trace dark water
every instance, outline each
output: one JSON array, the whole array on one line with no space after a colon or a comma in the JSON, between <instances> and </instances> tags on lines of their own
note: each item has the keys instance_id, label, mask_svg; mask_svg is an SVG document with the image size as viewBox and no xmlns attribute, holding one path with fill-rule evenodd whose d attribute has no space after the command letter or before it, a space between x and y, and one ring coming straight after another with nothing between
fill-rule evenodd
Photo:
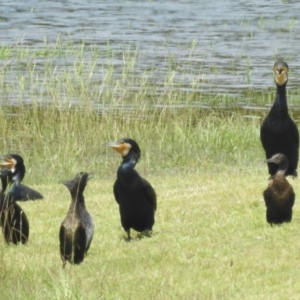
<instances>
[{"instance_id":1,"label":"dark water","mask_svg":"<svg viewBox=\"0 0 300 300\"><path fill-rule=\"evenodd\" d=\"M248 1L244 0L194 1L80 1L76 0L54 1L30 0L26 1L1 1L0 20L0 40L2 46L19 44L29 46L35 49L43 48L45 38L48 44L55 43L58 37L62 40L67 39L78 45L84 40L87 45L92 45L105 52L109 44L110 51L116 54L112 63L121 70L124 62L119 57L121 52L138 49L138 58L135 68L135 77L148 70L154 70L154 81L159 83L169 76L173 77L179 88L207 93L223 93L231 95L237 95L244 91L252 88L265 91L273 87L272 68L275 60L283 59L289 63L289 90L297 90L299 85L300 65L300 1ZM93 77L101 76L101 61Z\"/></svg>"}]
</instances>

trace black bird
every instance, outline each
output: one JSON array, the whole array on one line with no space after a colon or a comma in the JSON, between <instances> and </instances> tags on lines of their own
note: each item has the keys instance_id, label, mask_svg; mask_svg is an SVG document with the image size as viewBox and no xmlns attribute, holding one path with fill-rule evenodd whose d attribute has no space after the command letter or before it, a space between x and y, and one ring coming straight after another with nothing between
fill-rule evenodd
<instances>
[{"instance_id":1,"label":"black bird","mask_svg":"<svg viewBox=\"0 0 300 300\"><path fill-rule=\"evenodd\" d=\"M2 187L0 194L0 219L2 230L3 235L6 242L16 244L20 243L24 244L27 243L29 236L29 223L26 215L22 208L10 197L10 192L13 192L16 187L16 182L10 184L10 191L5 193L8 183L8 174L1 172L0 176ZM7 169L6 172L10 172Z\"/></svg>"},{"instance_id":2,"label":"black bird","mask_svg":"<svg viewBox=\"0 0 300 300\"><path fill-rule=\"evenodd\" d=\"M274 66L275 79L277 90L275 101L269 113L261 125L260 137L262 145L265 151L266 159L271 157L278 152L286 155L289 162L289 166L286 172L286 175L290 175L297 178L297 169L299 154L299 134L298 129L295 123L288 114L288 109L286 95L286 86L288 79L288 65L284 62L277 62ZM276 173L278 167L274 164L268 163L269 174L272 176Z\"/></svg>"},{"instance_id":3,"label":"black bird","mask_svg":"<svg viewBox=\"0 0 300 300\"><path fill-rule=\"evenodd\" d=\"M71 194L71 203L66 217L62 223L59 231L60 247L60 252L64 267L67 260L72 264L80 264L84 259L84 257L88 250L92 241L94 230L94 226L92 218L86 209L83 193L89 179L89 173L84 172L80 172L72 179L62 182L69 190Z\"/></svg>"},{"instance_id":4,"label":"black bird","mask_svg":"<svg viewBox=\"0 0 300 300\"><path fill-rule=\"evenodd\" d=\"M279 224L285 222L290 222L292 219L292 208L294 204L295 200L295 195L294 191L292 187L286 178L286 173L288 169L288 165L289 163L287 157L283 154L279 153L274 155L269 159L266 160L266 162L276 164L278 168L267 188L263 193L265 204L267 208L266 213L266 218L268 223L273 224Z\"/></svg>"},{"instance_id":5,"label":"black bird","mask_svg":"<svg viewBox=\"0 0 300 300\"><path fill-rule=\"evenodd\" d=\"M155 221L154 217L157 206L156 194L150 183L140 176L134 168L139 160L141 152L137 142L129 138L124 138L114 142L106 143L106 145L114 149L121 154L123 160L117 172L117 178L114 184L113 189L116 202L119 204L119 208L122 226L126 232L129 240L131 239L130 232L131 228L139 232L147 232L151 231Z\"/></svg>"},{"instance_id":6,"label":"black bird","mask_svg":"<svg viewBox=\"0 0 300 300\"><path fill-rule=\"evenodd\" d=\"M3 162L0 163L0 167L8 169L11 172L4 172L6 175L8 180L8 184L16 183L13 189L9 190L8 194L11 199L15 201L23 201L32 200L43 199L43 197L40 193L29 187L20 183L23 179L26 171L23 159L20 155L16 154L8 154L3 157Z\"/></svg>"}]
</instances>

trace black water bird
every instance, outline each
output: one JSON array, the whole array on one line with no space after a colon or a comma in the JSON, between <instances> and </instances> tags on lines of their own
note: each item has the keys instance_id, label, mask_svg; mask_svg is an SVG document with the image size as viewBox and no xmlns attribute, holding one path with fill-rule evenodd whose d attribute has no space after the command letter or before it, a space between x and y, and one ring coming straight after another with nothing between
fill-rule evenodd
<instances>
[{"instance_id":1,"label":"black water bird","mask_svg":"<svg viewBox=\"0 0 300 300\"><path fill-rule=\"evenodd\" d=\"M269 113L261 125L260 136L262 145L265 151L266 159L271 157L278 152L286 155L289 162L289 166L286 175L297 176L297 169L299 154L299 133L296 125L289 115L288 110L286 94L286 86L288 79L288 65L283 62L277 62L274 66L275 79L277 90L275 101ZM276 173L278 167L274 164L268 163L269 174L272 176Z\"/></svg>"},{"instance_id":2,"label":"black water bird","mask_svg":"<svg viewBox=\"0 0 300 300\"><path fill-rule=\"evenodd\" d=\"M84 259L85 255L89 249L93 238L94 230L94 226L92 218L85 206L85 199L83 193L88 181L90 178L89 173L85 172L80 172L72 179L62 182L69 190L71 194L71 203L66 217L62 223L59 231L60 249L61 258L63 262L63 266L65 266L67 260L72 264L80 264Z\"/></svg>"},{"instance_id":3,"label":"black water bird","mask_svg":"<svg viewBox=\"0 0 300 300\"><path fill-rule=\"evenodd\" d=\"M294 191L292 187L286 178L286 173L288 169L288 165L289 163L287 157L283 154L279 153L272 156L271 158L266 160L267 163L274 164L277 166L277 171L270 182L267 189L263 193L265 204L267 208L266 213L266 218L268 223L273 224L280 224L284 222L290 222L292 219L292 208L294 204L295 200L295 195Z\"/></svg>"},{"instance_id":4,"label":"black water bird","mask_svg":"<svg viewBox=\"0 0 300 300\"><path fill-rule=\"evenodd\" d=\"M24 244L27 243L29 236L29 222L26 215L24 211L15 201L10 195L16 188L16 184L15 182L8 184L8 170L3 170L0 176L2 187L0 194L0 219L2 230L3 235L6 242L16 244L20 243ZM10 189L6 194L6 189L9 184Z\"/></svg>"},{"instance_id":5,"label":"black water bird","mask_svg":"<svg viewBox=\"0 0 300 300\"><path fill-rule=\"evenodd\" d=\"M124 138L114 142L104 144L112 148L121 154L123 160L117 172L117 178L114 184L113 189L115 199L119 206L119 210L120 214L122 227L123 227L127 234L128 240L131 240L130 231L131 228L139 232L144 232L148 234L151 231L155 221L154 217L157 206L156 194L150 183L140 176L134 168L139 160L141 152L137 142L129 138Z\"/></svg>"},{"instance_id":6,"label":"black water bird","mask_svg":"<svg viewBox=\"0 0 300 300\"><path fill-rule=\"evenodd\" d=\"M8 191L8 194L11 199L17 201L21 201L34 200L43 199L43 196L37 191L25 185L21 184L26 172L24 161L20 155L16 154L8 154L3 156L3 160L0 164L0 167L8 169L11 172L3 172L7 175L8 183L10 184L15 182L16 183L14 188Z\"/></svg>"}]
</instances>

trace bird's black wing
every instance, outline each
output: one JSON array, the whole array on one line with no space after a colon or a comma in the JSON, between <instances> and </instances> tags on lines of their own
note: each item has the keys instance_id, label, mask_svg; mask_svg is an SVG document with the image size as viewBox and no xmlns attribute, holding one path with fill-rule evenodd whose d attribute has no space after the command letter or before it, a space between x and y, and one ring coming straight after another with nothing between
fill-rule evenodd
<instances>
[{"instance_id":1,"label":"bird's black wing","mask_svg":"<svg viewBox=\"0 0 300 300\"><path fill-rule=\"evenodd\" d=\"M74 234L74 264L79 264L84 260L84 256L86 252L86 241L87 235L86 237L86 232L83 226L79 226L76 230Z\"/></svg>"},{"instance_id":2,"label":"bird's black wing","mask_svg":"<svg viewBox=\"0 0 300 300\"><path fill-rule=\"evenodd\" d=\"M9 197L13 199L15 201L19 201L36 200L43 199L43 195L41 194L37 191L25 185L21 184L20 184L16 186L8 192Z\"/></svg>"},{"instance_id":3,"label":"bird's black wing","mask_svg":"<svg viewBox=\"0 0 300 300\"><path fill-rule=\"evenodd\" d=\"M296 146L297 144L297 149L299 149L299 132L296 124L292 121L293 126L291 128L293 136L295 140Z\"/></svg>"},{"instance_id":4,"label":"bird's black wing","mask_svg":"<svg viewBox=\"0 0 300 300\"><path fill-rule=\"evenodd\" d=\"M291 193L291 198L290 199L291 203L291 207L293 207L295 200L295 194L293 190Z\"/></svg>"},{"instance_id":5,"label":"bird's black wing","mask_svg":"<svg viewBox=\"0 0 300 300\"><path fill-rule=\"evenodd\" d=\"M11 219L9 220L10 224L10 235L14 244L16 244L20 242L24 244L28 241L29 235L29 223L26 215L23 209L16 203L14 203L9 209L11 213Z\"/></svg>"},{"instance_id":6,"label":"bird's black wing","mask_svg":"<svg viewBox=\"0 0 300 300\"><path fill-rule=\"evenodd\" d=\"M70 260L72 253L72 245L68 239L67 236L67 232L65 226L62 224L60 228L59 234L60 246L60 252L63 263Z\"/></svg>"},{"instance_id":7,"label":"bird's black wing","mask_svg":"<svg viewBox=\"0 0 300 300\"><path fill-rule=\"evenodd\" d=\"M266 146L266 139L265 128L264 128L266 120L265 119L261 126L260 131L260 138L263 148L266 149L265 144Z\"/></svg>"},{"instance_id":8,"label":"bird's black wing","mask_svg":"<svg viewBox=\"0 0 300 300\"><path fill-rule=\"evenodd\" d=\"M267 188L263 193L265 204L267 208L268 206L268 205L270 202L272 198L272 194L269 188Z\"/></svg>"},{"instance_id":9,"label":"bird's black wing","mask_svg":"<svg viewBox=\"0 0 300 300\"><path fill-rule=\"evenodd\" d=\"M146 179L142 178L141 177L142 181L142 186L143 190L146 195L147 199L154 208L155 211L157 208L157 197L155 191L151 185Z\"/></svg>"},{"instance_id":10,"label":"bird's black wing","mask_svg":"<svg viewBox=\"0 0 300 300\"><path fill-rule=\"evenodd\" d=\"M116 180L113 187L113 191L116 202L119 204L118 188L118 181Z\"/></svg>"}]
</instances>

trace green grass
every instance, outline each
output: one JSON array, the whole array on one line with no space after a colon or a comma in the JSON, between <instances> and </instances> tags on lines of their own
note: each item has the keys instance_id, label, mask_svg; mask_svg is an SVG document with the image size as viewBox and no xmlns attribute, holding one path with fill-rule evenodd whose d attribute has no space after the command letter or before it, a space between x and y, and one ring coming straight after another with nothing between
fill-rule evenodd
<instances>
[{"instance_id":1,"label":"green grass","mask_svg":"<svg viewBox=\"0 0 300 300\"><path fill-rule=\"evenodd\" d=\"M5 246L3 239L0 248L2 285L0 292L5 298L46 299L259 299L297 299L300 287L297 281L299 253L296 231L300 212L296 201L293 223L271 227L266 223L262 192L267 186L267 170L259 140L260 119L256 118L245 118L242 113L187 108L172 110L166 108L149 111L136 109L129 112L116 110L106 115L100 115L93 110L42 108L34 107L3 107L1 119L3 154L13 149L24 156L28 171L24 183L29 184L44 194L45 200L21 204L29 218L31 230L28 246ZM115 152L104 147L102 143L129 135L139 141L142 151L142 158L136 169L154 185L158 195L158 207L154 232L151 238L136 239L129 243L124 240L125 234L120 224L118 209L113 197L112 187L121 158ZM95 235L89 254L80 266L68 265L63 271L59 253L58 229L66 214L70 201L68 191L59 181L72 177L79 171L92 171L95 177L89 183L85 193L88 207L94 218L96 228ZM298 195L297 179L292 183Z\"/></svg>"},{"instance_id":2,"label":"green grass","mask_svg":"<svg viewBox=\"0 0 300 300\"><path fill-rule=\"evenodd\" d=\"M172 110L167 108L149 111L136 109L132 111L126 111L116 110L103 116L92 110L83 111L79 108L64 110L34 106L33 108L19 107L10 108L4 107L0 111L0 125L2 129L0 136L3 145L2 153L17 153L24 156L28 170L27 180L31 183L31 170L33 170L32 177L39 178L39 182L52 182L70 176L83 169L90 171L95 171L100 178L106 178L108 174L113 174L119 158L102 144L123 137L131 137L137 140L143 150L141 166L145 172L155 172L162 170L188 172L202 170L219 169L222 164L255 164L263 158L259 140L259 120L255 118L245 118L239 113L185 108Z\"/></svg>"},{"instance_id":3,"label":"green grass","mask_svg":"<svg viewBox=\"0 0 300 300\"><path fill-rule=\"evenodd\" d=\"M267 186L267 169L259 139L260 124L267 111L238 110L234 104L237 99L224 95L205 95L198 92L188 92L173 84L173 64L161 84L154 84L152 76L156 69L148 70L140 77L135 77L133 73L138 51L124 53L124 67L118 80L114 77L118 72L109 61L114 58L108 47L107 53L98 53L96 48L87 59L85 45L76 50L71 44L64 47L59 43L52 48L47 45L40 51L18 47L1 49L0 56L4 64L0 72L0 127L1 153L18 153L24 157L27 170L24 182L42 193L46 199L42 201L21 203L30 221L29 243L25 246L6 245L0 236L0 295L5 299L298 299L300 287L298 281L299 247L297 234L300 212L296 198L293 223L270 227L266 222L262 192ZM158 195L158 208L152 238L135 239L129 243L124 240L125 234L120 224L118 208L113 198L112 187L121 158L102 144L123 137L135 138L142 148L142 157L137 167L138 171L152 183ZM96 228L94 239L85 261L79 266L68 265L63 270L59 252L58 231L70 205L70 197L67 190L60 182L72 177L79 171L93 172L94 177L89 183L85 193L88 208L93 216ZM272 104L274 91L264 94L250 90L244 93L245 102L260 105ZM62 64L58 71L53 57L61 62L70 57L74 58L72 66ZM99 66L103 66L102 82L95 82L93 73ZM300 94L293 90L288 97L295 105ZM297 180L291 180L297 196L300 190ZM224 108L201 108L202 103ZM299 115L293 110L293 117L299 124ZM106 57L106 64L98 63Z\"/></svg>"},{"instance_id":4,"label":"green grass","mask_svg":"<svg viewBox=\"0 0 300 300\"><path fill-rule=\"evenodd\" d=\"M85 193L88 208L93 215L96 227L94 239L90 250L84 262L78 266L67 265L63 270L58 248L58 232L60 224L66 213L70 200L66 187L56 184L34 185L45 194L45 201L21 203L30 221L31 231L29 243L25 246L8 246L1 242L1 267L0 274L2 283L0 289L2 297L17 299L260 299L297 299L300 289L298 278L299 250L300 243L296 234L300 218L300 210L296 200L293 223L270 227L265 220L265 209L262 197L262 191L267 185L266 166L261 164L256 166L242 169L234 166L200 174L151 175L147 177L156 189L158 196L158 209L152 238L134 239L131 243L124 240L125 234L120 226L118 210L112 194L112 186L115 176L111 175L105 180L94 179L90 181ZM296 194L300 194L297 181L293 181Z\"/></svg>"}]
</instances>

